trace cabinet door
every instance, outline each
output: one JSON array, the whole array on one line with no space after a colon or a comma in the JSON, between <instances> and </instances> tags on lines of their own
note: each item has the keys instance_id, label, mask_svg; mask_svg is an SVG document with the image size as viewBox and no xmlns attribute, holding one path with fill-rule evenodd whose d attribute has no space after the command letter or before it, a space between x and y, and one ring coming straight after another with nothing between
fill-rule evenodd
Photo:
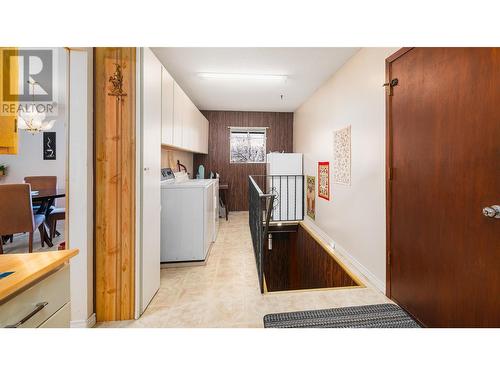
<instances>
[{"instance_id":1,"label":"cabinet door","mask_svg":"<svg viewBox=\"0 0 500 375\"><path fill-rule=\"evenodd\" d=\"M195 119L194 140L194 146L193 151L199 153L201 152L202 142L202 134L203 130L202 115L200 111L195 107Z\"/></svg>"},{"instance_id":2,"label":"cabinet door","mask_svg":"<svg viewBox=\"0 0 500 375\"><path fill-rule=\"evenodd\" d=\"M0 154L18 154L18 145L17 116L0 116ZM3 85L3 81L8 79L12 82L18 81L19 68L18 63L10 63L10 69L3 67L3 59L0 59L0 71L2 74L0 77L0 85ZM14 48L0 48L0 55L6 50L11 50Z\"/></svg>"},{"instance_id":3,"label":"cabinet door","mask_svg":"<svg viewBox=\"0 0 500 375\"><path fill-rule=\"evenodd\" d=\"M162 104L161 96L162 90L162 65L149 48L144 48L143 63L142 134L142 203L141 207L142 213L141 229L142 233L142 284L141 313L143 312L159 288L160 284L160 207L161 203L160 194L161 143L161 130L162 118L161 114Z\"/></svg>"},{"instance_id":4,"label":"cabinet door","mask_svg":"<svg viewBox=\"0 0 500 375\"><path fill-rule=\"evenodd\" d=\"M162 134L161 138L162 140L162 144L173 145L173 134L174 112L174 81L172 77L162 65L162 85L161 89L162 105Z\"/></svg>"},{"instance_id":5,"label":"cabinet door","mask_svg":"<svg viewBox=\"0 0 500 375\"><path fill-rule=\"evenodd\" d=\"M183 118L185 103L184 93L178 84L174 80L173 89L174 94L173 111L173 146L182 147L183 127Z\"/></svg>"},{"instance_id":6,"label":"cabinet door","mask_svg":"<svg viewBox=\"0 0 500 375\"><path fill-rule=\"evenodd\" d=\"M182 146L183 148L191 151L194 150L195 144L196 122L196 108L187 95L184 94L184 101L185 105L184 110L184 116L183 129Z\"/></svg>"},{"instance_id":7,"label":"cabinet door","mask_svg":"<svg viewBox=\"0 0 500 375\"><path fill-rule=\"evenodd\" d=\"M207 154L208 154L208 148L209 128L209 121L204 117L206 116L202 115L201 137L201 140L200 153Z\"/></svg>"},{"instance_id":8,"label":"cabinet door","mask_svg":"<svg viewBox=\"0 0 500 375\"><path fill-rule=\"evenodd\" d=\"M181 147L185 149L190 149L191 127L190 128L191 120L191 116L190 105L189 99L183 91L182 99L183 105L183 129L182 136Z\"/></svg>"}]
</instances>

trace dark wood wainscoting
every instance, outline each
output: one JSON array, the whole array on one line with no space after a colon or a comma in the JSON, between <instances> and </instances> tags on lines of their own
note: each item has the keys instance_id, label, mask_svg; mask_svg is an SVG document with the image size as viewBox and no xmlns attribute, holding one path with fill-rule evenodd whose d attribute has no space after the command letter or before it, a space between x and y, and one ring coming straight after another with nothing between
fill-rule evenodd
<instances>
[{"instance_id":1,"label":"dark wood wainscoting","mask_svg":"<svg viewBox=\"0 0 500 375\"><path fill-rule=\"evenodd\" d=\"M293 112L251 112L229 111L201 111L209 121L209 155L194 154L194 165L195 175L199 165L203 163L207 176L210 171L219 172L221 179L221 183L229 183L229 211L248 211L248 175L265 175L266 167L265 163L259 164L240 164L230 163L229 138L229 126L242 127L268 127L267 132L266 151L292 152L293 146Z\"/></svg>"},{"instance_id":2,"label":"dark wood wainscoting","mask_svg":"<svg viewBox=\"0 0 500 375\"><path fill-rule=\"evenodd\" d=\"M266 249L264 256L264 272L268 292L290 290L347 287L364 286L361 282L344 268L324 246L321 241L317 238L303 224L298 224L295 232L272 233L272 250Z\"/></svg>"}]
</instances>

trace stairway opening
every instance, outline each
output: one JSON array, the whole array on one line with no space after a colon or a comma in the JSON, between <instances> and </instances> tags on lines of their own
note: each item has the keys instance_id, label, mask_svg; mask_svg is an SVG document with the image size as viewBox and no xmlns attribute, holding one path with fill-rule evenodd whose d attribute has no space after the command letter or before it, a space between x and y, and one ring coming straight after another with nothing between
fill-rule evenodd
<instances>
[{"instance_id":1,"label":"stairway opening","mask_svg":"<svg viewBox=\"0 0 500 375\"><path fill-rule=\"evenodd\" d=\"M313 233L301 220L300 222L270 223L267 240L264 241L263 264L264 292L271 292L316 289L345 288L355 288L364 287L363 283L352 273L318 236Z\"/></svg>"}]
</instances>

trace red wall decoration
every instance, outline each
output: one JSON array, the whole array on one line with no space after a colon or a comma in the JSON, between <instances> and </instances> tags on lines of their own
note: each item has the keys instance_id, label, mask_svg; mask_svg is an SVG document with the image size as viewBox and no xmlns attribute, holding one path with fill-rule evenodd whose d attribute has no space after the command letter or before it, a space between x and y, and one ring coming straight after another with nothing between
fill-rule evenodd
<instances>
[{"instance_id":1,"label":"red wall decoration","mask_svg":"<svg viewBox=\"0 0 500 375\"><path fill-rule=\"evenodd\" d=\"M326 200L330 200L330 191L329 189L330 181L329 162L318 162L318 196Z\"/></svg>"}]
</instances>

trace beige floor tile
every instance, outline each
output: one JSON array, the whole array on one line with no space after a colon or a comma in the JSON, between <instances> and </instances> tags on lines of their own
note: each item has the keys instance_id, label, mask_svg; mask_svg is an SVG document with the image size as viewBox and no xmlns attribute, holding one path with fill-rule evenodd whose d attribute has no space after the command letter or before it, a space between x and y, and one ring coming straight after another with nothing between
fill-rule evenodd
<instances>
[{"instance_id":1,"label":"beige floor tile","mask_svg":"<svg viewBox=\"0 0 500 375\"><path fill-rule=\"evenodd\" d=\"M141 318L135 321L99 323L98 327L203 327L256 328L263 327L263 316L270 313L339 307L390 302L384 295L369 285L365 288L318 291L297 291L285 293L271 293L263 295L260 292L251 239L248 227L248 212L231 212L229 221L222 220L217 240L212 246L208 261L204 266L171 268L161 270L161 288Z\"/></svg>"}]
</instances>

